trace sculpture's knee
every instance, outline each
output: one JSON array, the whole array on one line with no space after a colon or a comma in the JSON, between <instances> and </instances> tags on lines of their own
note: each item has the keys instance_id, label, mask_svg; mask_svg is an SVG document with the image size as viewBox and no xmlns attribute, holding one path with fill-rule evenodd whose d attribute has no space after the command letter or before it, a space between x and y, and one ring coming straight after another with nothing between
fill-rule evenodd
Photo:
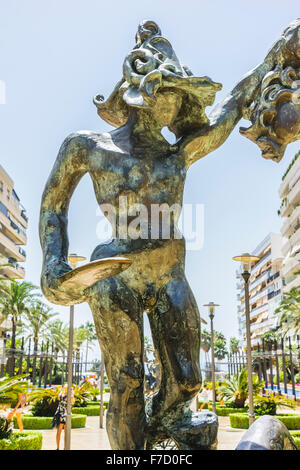
<instances>
[{"instance_id":1,"label":"sculpture's knee","mask_svg":"<svg viewBox=\"0 0 300 470\"><path fill-rule=\"evenodd\" d=\"M137 395L143 394L144 382L144 372L142 364L139 362L134 360L129 362L126 366L121 367L117 372L112 378L111 389L112 392L116 392L119 396L125 394L128 398L132 398Z\"/></svg>"},{"instance_id":2,"label":"sculpture's knee","mask_svg":"<svg viewBox=\"0 0 300 470\"><path fill-rule=\"evenodd\" d=\"M194 371L188 374L184 375L180 385L181 385L181 391L185 398L192 398L198 393L199 393L201 386L201 375L200 371Z\"/></svg>"}]
</instances>

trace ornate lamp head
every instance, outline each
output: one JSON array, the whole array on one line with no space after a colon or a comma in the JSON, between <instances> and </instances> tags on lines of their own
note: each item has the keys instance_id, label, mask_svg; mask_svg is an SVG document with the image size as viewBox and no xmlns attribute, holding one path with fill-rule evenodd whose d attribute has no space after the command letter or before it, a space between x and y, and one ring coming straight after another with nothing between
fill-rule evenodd
<instances>
[{"instance_id":1,"label":"ornate lamp head","mask_svg":"<svg viewBox=\"0 0 300 470\"><path fill-rule=\"evenodd\" d=\"M199 123L206 123L205 107L213 104L216 92L222 88L221 84L213 82L209 77L194 77L191 71L185 66L181 65L169 41L162 36L160 28L154 21L145 20L140 23L136 36L136 44L126 57L123 64L123 77L105 102L102 95L98 95L93 99L100 117L115 127L119 127L125 124L128 118L130 107L147 108L155 103L157 91L177 90L183 97L183 105L185 113L189 115L189 130L194 117L199 129ZM177 134L183 131L182 126L175 124L175 129L171 129ZM182 121L182 116L178 119Z\"/></svg>"}]
</instances>

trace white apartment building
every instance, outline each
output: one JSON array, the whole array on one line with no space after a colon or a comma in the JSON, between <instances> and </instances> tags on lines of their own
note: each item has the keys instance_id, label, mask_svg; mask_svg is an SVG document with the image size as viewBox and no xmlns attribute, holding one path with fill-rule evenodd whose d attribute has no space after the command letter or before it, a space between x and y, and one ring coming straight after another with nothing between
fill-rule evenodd
<instances>
[{"instance_id":1,"label":"white apartment building","mask_svg":"<svg viewBox=\"0 0 300 470\"><path fill-rule=\"evenodd\" d=\"M20 200L14 188L14 182L0 164L0 278L4 278L24 279L25 274L25 270L22 264L26 259L26 253L23 247L27 242L27 238L26 233L28 221L25 208L21 204ZM3 317L0 311L0 366L4 360L4 343L7 330L11 329L11 322Z\"/></svg>"},{"instance_id":2,"label":"white apartment building","mask_svg":"<svg viewBox=\"0 0 300 470\"><path fill-rule=\"evenodd\" d=\"M274 313L280 302L282 297L282 282L281 275L282 255L281 250L282 238L280 234L271 233L250 253L261 258L252 268L250 272L249 287L250 319L251 345L253 349L256 349L262 335L266 332L276 328L278 324L278 317ZM241 276L242 268L236 271L237 285L238 315L239 334L241 338L243 346L246 346L245 307L244 286L244 282Z\"/></svg>"},{"instance_id":3,"label":"white apartment building","mask_svg":"<svg viewBox=\"0 0 300 470\"><path fill-rule=\"evenodd\" d=\"M300 276L295 274L300 268L300 157L299 159L300 152L298 152L292 161L283 177L279 190L279 195L282 200L280 210L280 215L283 219L283 224L281 228L282 240L282 253L284 258L283 262L282 273L284 280L284 292L288 291L293 287L300 285Z\"/></svg>"}]
</instances>

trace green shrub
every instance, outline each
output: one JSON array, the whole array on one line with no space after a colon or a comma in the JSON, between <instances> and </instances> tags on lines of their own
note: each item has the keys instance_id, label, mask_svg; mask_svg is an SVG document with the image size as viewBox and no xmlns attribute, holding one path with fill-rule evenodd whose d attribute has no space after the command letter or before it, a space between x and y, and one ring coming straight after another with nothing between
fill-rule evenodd
<instances>
[{"instance_id":1,"label":"green shrub","mask_svg":"<svg viewBox=\"0 0 300 470\"><path fill-rule=\"evenodd\" d=\"M280 382L284 382L284 375L283 371L280 371L279 374L279 378ZM276 386L277 384L277 376L276 374L273 378L273 382Z\"/></svg>"},{"instance_id":2,"label":"green shrub","mask_svg":"<svg viewBox=\"0 0 300 470\"><path fill-rule=\"evenodd\" d=\"M276 415L276 408L277 406L275 402L259 402L254 405L254 412L257 416L270 415Z\"/></svg>"},{"instance_id":3,"label":"green shrub","mask_svg":"<svg viewBox=\"0 0 300 470\"><path fill-rule=\"evenodd\" d=\"M290 433L295 443L298 450L300 450L300 431L291 431L291 433Z\"/></svg>"},{"instance_id":4,"label":"green shrub","mask_svg":"<svg viewBox=\"0 0 300 470\"><path fill-rule=\"evenodd\" d=\"M110 387L105 387L104 390L105 393L110 393Z\"/></svg>"},{"instance_id":5,"label":"green shrub","mask_svg":"<svg viewBox=\"0 0 300 470\"><path fill-rule=\"evenodd\" d=\"M29 415L23 415L22 418L24 429L51 429L52 417L38 417L34 416L27 414ZM74 414L72 417L72 428L80 428L85 427L87 415L78 415ZM12 420L14 421L14 428L18 428L16 417Z\"/></svg>"},{"instance_id":6,"label":"green shrub","mask_svg":"<svg viewBox=\"0 0 300 470\"><path fill-rule=\"evenodd\" d=\"M73 407L72 410L75 414L83 414L89 416L99 416L100 412L100 406L99 404L97 405L89 405L85 407ZM106 407L107 406L103 405L103 412L105 411Z\"/></svg>"},{"instance_id":7,"label":"green shrub","mask_svg":"<svg viewBox=\"0 0 300 470\"><path fill-rule=\"evenodd\" d=\"M274 416L285 424L286 428L290 430L296 430L300 429L300 415L296 414L278 414ZM233 414L229 414L230 424L232 428L248 429L249 425L249 417L247 414L239 413L235 413ZM259 416L255 416L256 420Z\"/></svg>"},{"instance_id":8,"label":"green shrub","mask_svg":"<svg viewBox=\"0 0 300 470\"><path fill-rule=\"evenodd\" d=\"M42 450L42 434L38 432L17 432L12 434L12 436L8 439L0 439L0 450Z\"/></svg>"},{"instance_id":9,"label":"green shrub","mask_svg":"<svg viewBox=\"0 0 300 470\"><path fill-rule=\"evenodd\" d=\"M10 419L10 422L5 415L5 414L1 415L0 416L0 439L9 439L12 433L13 429L12 423Z\"/></svg>"},{"instance_id":10,"label":"green shrub","mask_svg":"<svg viewBox=\"0 0 300 470\"><path fill-rule=\"evenodd\" d=\"M34 416L39 417L53 417L57 409L59 402L58 400L53 400L49 397L45 397L40 400L36 402L33 406L31 410L31 414Z\"/></svg>"},{"instance_id":11,"label":"green shrub","mask_svg":"<svg viewBox=\"0 0 300 470\"><path fill-rule=\"evenodd\" d=\"M227 416L232 413L244 413L248 412L248 408L231 408L223 406L216 406L216 414L219 416ZM211 411L212 411L212 407L211 405L207 408Z\"/></svg>"}]
</instances>

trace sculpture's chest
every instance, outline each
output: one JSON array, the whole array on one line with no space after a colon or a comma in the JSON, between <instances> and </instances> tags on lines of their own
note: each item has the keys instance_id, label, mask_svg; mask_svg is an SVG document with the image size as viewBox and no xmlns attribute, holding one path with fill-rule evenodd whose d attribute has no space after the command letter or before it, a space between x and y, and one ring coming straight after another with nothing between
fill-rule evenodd
<instances>
[{"instance_id":1,"label":"sculpture's chest","mask_svg":"<svg viewBox=\"0 0 300 470\"><path fill-rule=\"evenodd\" d=\"M156 198L160 194L163 196L179 190L185 179L186 171L181 158L177 155L172 155L164 158L148 159L137 158L127 155L112 155L107 158L101 158L97 163L93 162L90 173L94 184L97 198L106 201L119 195L128 192L147 194L148 198Z\"/></svg>"}]
</instances>

